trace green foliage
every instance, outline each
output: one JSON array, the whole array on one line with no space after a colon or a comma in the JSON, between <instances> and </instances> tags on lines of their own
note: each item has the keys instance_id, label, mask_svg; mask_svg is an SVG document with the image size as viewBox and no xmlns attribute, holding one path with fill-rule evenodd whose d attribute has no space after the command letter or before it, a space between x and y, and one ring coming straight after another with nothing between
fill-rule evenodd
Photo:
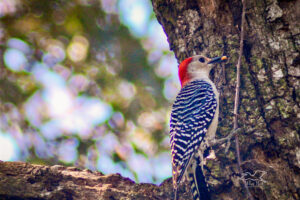
<instances>
[{"instance_id":1,"label":"green foliage","mask_svg":"<svg viewBox=\"0 0 300 200\"><path fill-rule=\"evenodd\" d=\"M151 51L161 51L161 56L169 56L170 52L164 49L145 48L145 41L150 39L146 37L137 38L131 34L127 26L121 23L118 12L106 12L99 1L70 1L60 0L54 1L38 0L28 1L6 0L13 3L15 9L2 13L0 30L3 43L0 50L3 53L13 50L11 54L2 57L0 65L0 133L7 134L16 140L19 152L16 159L41 164L55 164L74 165L78 167L113 173L120 169L126 175L139 180L148 181L160 181L167 177L158 177L154 171L145 172L153 179L146 178L131 162L138 155L142 155L147 162L140 165L149 165L154 158L167 151L169 147L167 133L167 120L160 113L166 113L170 108L170 102L164 97L163 90L165 81L170 77L159 77L155 71L159 62L160 57L149 63L149 58ZM105 110L97 110L99 105L105 106ZM100 121L98 114L106 116ZM85 115L95 117L89 121ZM155 20L153 13L148 20ZM164 176L171 176L171 167L169 173ZM103 161L109 169L105 169ZM54 103L54 98L59 98ZM21 60L22 55L25 59Z\"/></svg>"}]
</instances>

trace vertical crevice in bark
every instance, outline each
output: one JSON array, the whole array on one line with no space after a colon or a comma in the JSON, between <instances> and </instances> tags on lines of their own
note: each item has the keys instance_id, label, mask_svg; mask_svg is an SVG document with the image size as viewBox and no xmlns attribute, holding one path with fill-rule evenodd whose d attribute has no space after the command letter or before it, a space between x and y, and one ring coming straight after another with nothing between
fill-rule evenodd
<instances>
[{"instance_id":1,"label":"vertical crevice in bark","mask_svg":"<svg viewBox=\"0 0 300 200\"><path fill-rule=\"evenodd\" d=\"M299 116L300 87L298 67L300 63L299 46L300 42L299 13L296 8L300 6L300 0L289 1L267 0L247 0L246 23L246 37L244 41L244 51L241 70L241 97L239 118L240 124L249 129L254 128L253 132L240 135L241 149L241 157L244 161L243 168L245 172L253 173L257 170L262 170L267 173L266 182L260 186L251 188L251 193L258 199L279 199L292 198L298 195L296 187L300 188L299 174L300 162L297 158L300 143L299 134L300 129ZM160 1L165 6L169 6L168 10L173 10L177 14L163 13L164 8L160 7L160 15L164 29L168 35L170 43L179 62L186 57L195 54L202 54L213 56L224 54L229 56L229 61L225 65L225 75L226 85L222 87L220 99L220 120L217 134L221 137L226 135L230 132L233 115L232 111L234 102L235 64L238 58L239 38L242 6L240 0L227 1L213 0L209 1L199 0L192 0L193 4L197 3L198 9L180 1L170 1L152 0L155 12L159 12L155 7ZM235 151L230 147L230 153L224 154L221 147L216 149L218 161L212 161L208 168L213 176L210 186L220 192L215 199L225 199L229 197L235 199L242 199L241 187L234 164L236 157L231 154ZM218 81L219 70L215 70L211 76ZM173 16L172 30L168 23ZM225 186L230 189L226 192L221 188ZM179 46L183 40L185 45ZM183 19L178 25L179 19ZM294 183L294 187L289 183Z\"/></svg>"},{"instance_id":2,"label":"vertical crevice in bark","mask_svg":"<svg viewBox=\"0 0 300 200\"><path fill-rule=\"evenodd\" d=\"M250 76L250 78L251 82L254 87L256 96L256 98L258 105L257 105L259 108L260 114L263 118L267 129L270 134L272 133L269 126L265 116L265 113L263 105L265 104L265 100L263 98L261 94L259 84L256 75L252 69L251 68L251 63L249 63L248 68Z\"/></svg>"},{"instance_id":3,"label":"vertical crevice in bark","mask_svg":"<svg viewBox=\"0 0 300 200\"><path fill-rule=\"evenodd\" d=\"M287 64L287 60L286 55L284 52L282 53L284 60L284 74L285 80L287 84L288 88L292 88L292 98L295 104L300 108L300 105L298 101L297 103L296 94L296 90L291 83L290 84L289 77L290 77L288 68ZM300 63L297 64L300 65Z\"/></svg>"}]
</instances>

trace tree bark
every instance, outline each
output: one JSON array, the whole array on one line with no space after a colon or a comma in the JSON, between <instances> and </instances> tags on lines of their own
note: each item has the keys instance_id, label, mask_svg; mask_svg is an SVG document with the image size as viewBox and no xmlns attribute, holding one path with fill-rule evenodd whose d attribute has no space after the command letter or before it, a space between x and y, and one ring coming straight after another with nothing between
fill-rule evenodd
<instances>
[{"instance_id":1,"label":"tree bark","mask_svg":"<svg viewBox=\"0 0 300 200\"><path fill-rule=\"evenodd\" d=\"M300 82L300 72L299 68L300 60L300 0L246 0L246 15L244 47L241 69L241 86L239 114L239 126L251 131L246 131L239 135L243 174L252 194L255 199L300 199L300 141L299 137L300 127ZM218 136L223 137L229 134L233 126L233 112L236 75L236 64L238 59L242 3L237 0L230 1L212 0L191 0L187 1L173 0L151 0L158 20L163 27L168 39L170 46L179 62L192 55L203 54L211 57L225 55L229 56L229 60L225 66L225 82L217 81L221 75L221 68L215 70L212 75L220 90L220 119L218 131ZM234 145L231 145L230 151L225 154L222 146L215 148L217 159L208 161L205 173L213 199L247 199L247 195L240 180L241 176L238 172Z\"/></svg>"},{"instance_id":2,"label":"tree bark","mask_svg":"<svg viewBox=\"0 0 300 200\"><path fill-rule=\"evenodd\" d=\"M155 199L160 200L171 200L173 190L171 180L169 179L164 182L159 186L144 183L138 184L131 180L123 177L119 174L114 174L104 175L99 172L93 172L89 170L81 170L74 167L66 167L57 165L51 166L34 165L20 162L0 162L0 199L19 200L19 199L32 200L59 200L63 199L70 200L76 199L81 200L129 200L133 199L140 200L151 200ZM187 191L183 197L188 198L189 193Z\"/></svg>"},{"instance_id":3,"label":"tree bark","mask_svg":"<svg viewBox=\"0 0 300 200\"><path fill-rule=\"evenodd\" d=\"M255 199L278 199L285 200L300 199L300 141L299 136L300 122L300 87L299 53L300 47L300 0L247 0L244 48L241 70L241 88L239 114L239 126L245 128L245 132L239 135L240 141L243 175L250 187L250 191ZM173 0L152 0L154 10L168 37L170 46L179 61L196 54L204 54L212 57L226 54L230 58L225 67L225 81L218 81L221 74L221 68L215 70L212 76L220 89L220 121L218 131L218 137L225 137L232 129L235 80L235 66L238 58L241 14L242 6L240 1L236 0L229 1L213 0L191 0L187 1ZM142 199L173 199L173 192L171 180L166 180L159 186L151 184L137 184L132 181L117 174L105 175L87 170L81 170L71 167L34 165L17 162L0 162L0 199ZM246 199L246 195L237 166L234 145L232 144L228 153L224 153L224 147L220 146L215 148L217 158L206 163L205 174L213 199ZM187 184L182 184L179 189L179 199L192 199Z\"/></svg>"}]
</instances>

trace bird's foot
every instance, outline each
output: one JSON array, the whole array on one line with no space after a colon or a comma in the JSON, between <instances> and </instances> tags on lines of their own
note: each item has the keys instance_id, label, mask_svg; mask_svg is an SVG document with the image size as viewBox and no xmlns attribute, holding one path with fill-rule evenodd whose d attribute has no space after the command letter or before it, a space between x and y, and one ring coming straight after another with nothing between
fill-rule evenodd
<instances>
[{"instance_id":1,"label":"bird's foot","mask_svg":"<svg viewBox=\"0 0 300 200\"><path fill-rule=\"evenodd\" d=\"M243 129L241 128L237 128L239 129L236 129L232 131L231 131L229 135L223 138L219 139L215 139L209 142L209 146L211 147L224 144L225 142L226 144L225 152L227 152L229 148L231 143L230 141L232 138L234 136L238 134L242 133Z\"/></svg>"}]
</instances>

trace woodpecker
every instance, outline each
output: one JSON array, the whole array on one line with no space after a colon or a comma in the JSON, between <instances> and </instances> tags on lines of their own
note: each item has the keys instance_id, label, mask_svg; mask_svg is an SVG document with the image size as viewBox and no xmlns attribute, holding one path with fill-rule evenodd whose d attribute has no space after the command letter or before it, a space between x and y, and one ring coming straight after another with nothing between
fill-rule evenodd
<instances>
[{"instance_id":1,"label":"woodpecker","mask_svg":"<svg viewBox=\"0 0 300 200\"><path fill-rule=\"evenodd\" d=\"M207 151L209 147L209 142L214 141L218 122L219 108L219 95L215 85L209 78L209 74L213 66L213 64L227 60L226 56L218 57L211 59L201 55L195 55L197 56L190 57L181 62L179 66L179 77L182 87L172 107L170 126L170 139L172 158L172 166L173 184L175 191L175 200L177 199L177 189L185 174L190 183L192 195L194 200L208 200L210 197L203 173L203 165L204 155Z\"/></svg>"}]
</instances>

